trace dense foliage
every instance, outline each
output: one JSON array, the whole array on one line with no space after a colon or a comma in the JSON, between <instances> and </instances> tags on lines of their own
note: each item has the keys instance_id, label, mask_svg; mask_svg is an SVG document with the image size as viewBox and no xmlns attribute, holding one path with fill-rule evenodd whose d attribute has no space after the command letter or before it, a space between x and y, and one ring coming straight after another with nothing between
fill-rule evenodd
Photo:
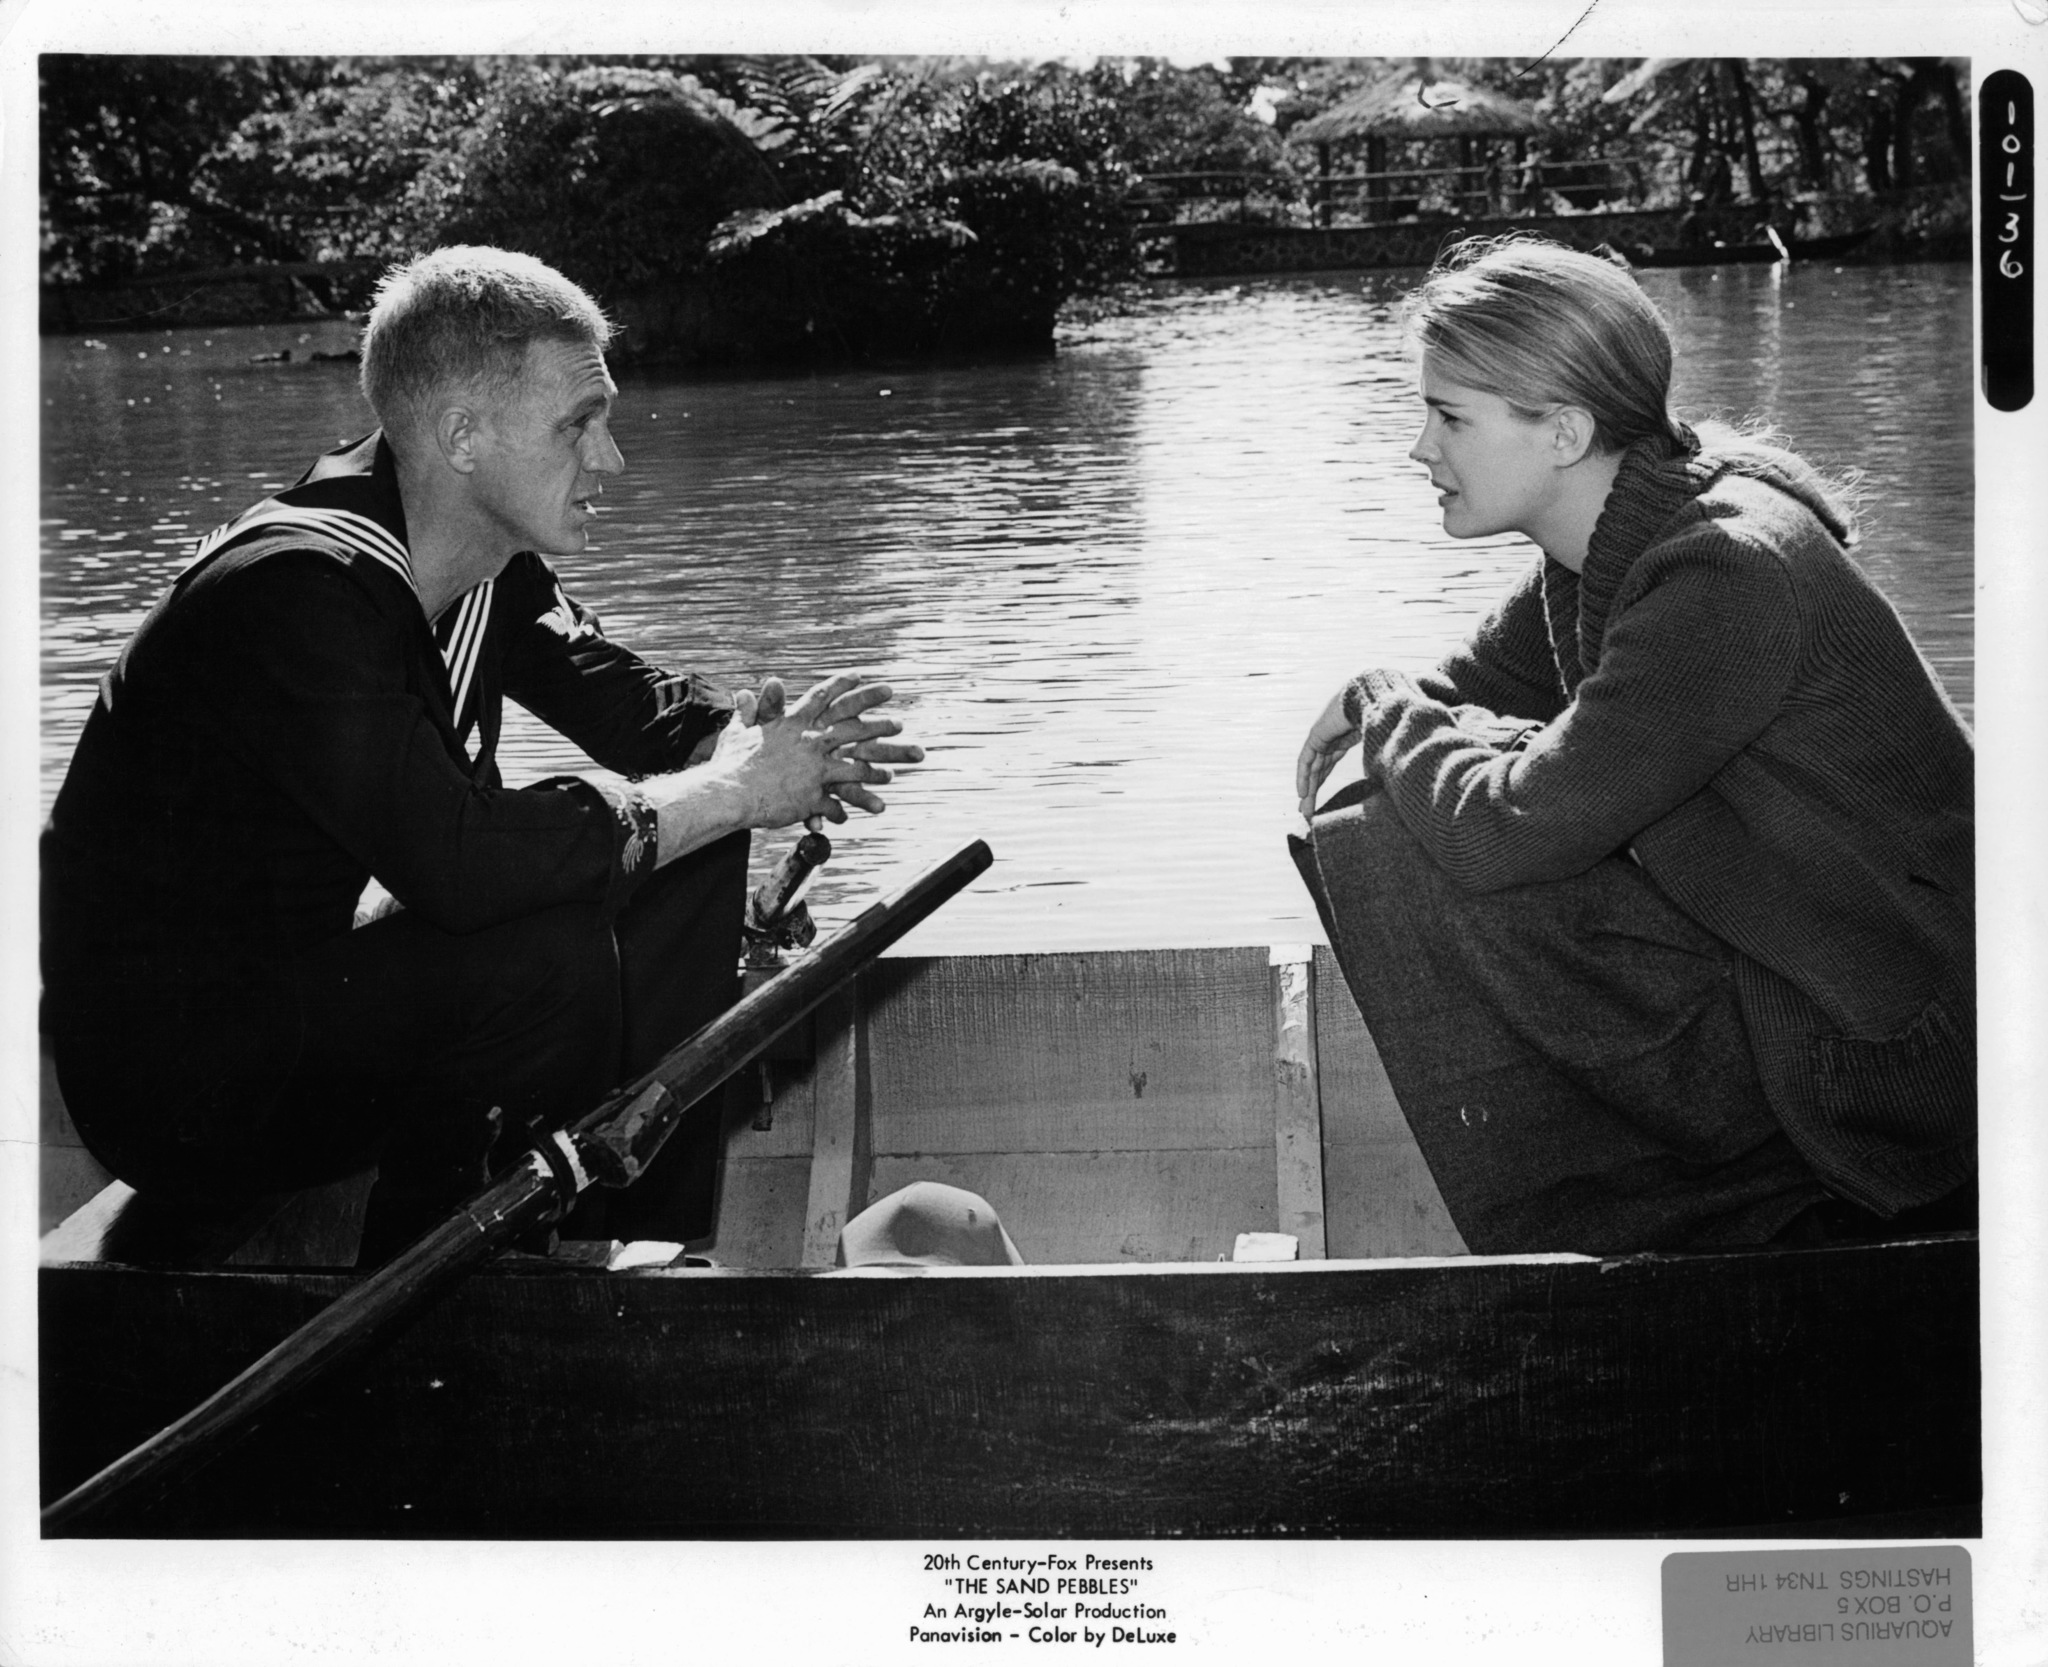
<instances>
[{"instance_id":1,"label":"dense foliage","mask_svg":"<svg viewBox=\"0 0 2048 1667\"><path fill-rule=\"evenodd\" d=\"M1893 235L1890 253L1963 253L1949 233L1967 234L1970 148L1966 65L1947 59L1791 59L1543 60L1446 58L1433 61L1433 73L1497 91L1532 105L1547 131L1519 145L1515 165L1539 164L1543 188L1536 206L1563 213L1602 207L1740 206L1750 220L1808 218L1814 231L1877 223ZM1281 134L1379 77L1413 68L1407 60L1232 60L1231 72L1267 88ZM1441 147L1395 141L1386 146L1389 170L1442 166L1450 159Z\"/></svg>"},{"instance_id":2,"label":"dense foliage","mask_svg":"<svg viewBox=\"0 0 2048 1667\"><path fill-rule=\"evenodd\" d=\"M211 197L249 205L289 240L295 258L393 258L422 245L441 215L435 185L447 189L447 161L481 119L486 79L472 60L410 60L400 63L351 61L329 66L317 80L244 116L206 155L198 179Z\"/></svg>"},{"instance_id":3,"label":"dense foliage","mask_svg":"<svg viewBox=\"0 0 2048 1667\"><path fill-rule=\"evenodd\" d=\"M1793 60L1673 59L1632 65L1596 60L1544 67L1541 106L1558 131L1546 147L1559 157L1626 157L1648 202L1666 202L1693 197L1781 207L1796 200L1845 195L1874 196L1914 187L1965 184L1969 176L1969 136L1964 86L1955 63L1945 60ZM1489 73L1501 84L1502 66L1474 64L1475 80Z\"/></svg>"},{"instance_id":4,"label":"dense foliage","mask_svg":"<svg viewBox=\"0 0 2048 1667\"><path fill-rule=\"evenodd\" d=\"M1409 60L1240 58L1190 66L1137 57L1074 66L816 57L269 59L50 56L42 60L42 237L45 280L70 286L243 263L394 257L455 239L491 240L537 252L590 284L608 303L648 302L651 335L694 333L694 352L765 355L912 350L1046 339L1057 306L1133 274L1135 222L1212 213L1307 222L1324 158L1287 138L1292 127L1373 81L1415 69ZM1492 167L1497 198L1555 212L1699 202L1816 231L1879 220L1888 252L1951 252L1967 235L1970 142L1966 76L1955 60L1921 59L1655 60L1436 59L1430 70L1529 102L1546 128L1528 141L1483 140L1459 154ZM1385 170L1443 168L1444 146L1391 139L1375 152ZM1412 203L1449 210L1453 187L1423 180ZM1337 156L1338 172L1366 167L1364 155Z\"/></svg>"},{"instance_id":5,"label":"dense foliage","mask_svg":"<svg viewBox=\"0 0 2048 1667\"><path fill-rule=\"evenodd\" d=\"M1071 296L1104 288L1136 272L1135 246L1123 204L1130 175L1117 159L1113 108L1072 77L1056 72L947 81L913 70L888 76L862 65L829 81L813 76L800 100L792 95L804 78L791 70L776 94L755 80L748 88L761 105L786 116L788 143L771 152L783 177L829 188L775 211L737 217L712 241L708 291L715 316L726 322L749 357L795 357L820 351L861 355L1026 347L1049 342L1057 308Z\"/></svg>"},{"instance_id":6,"label":"dense foliage","mask_svg":"<svg viewBox=\"0 0 2048 1667\"><path fill-rule=\"evenodd\" d=\"M96 57L52 53L41 60L41 161L42 243L45 277L56 281L91 282L156 267L285 258L297 253L294 240L258 202L240 201L207 189L202 167L247 115L295 98L301 82L289 60Z\"/></svg>"},{"instance_id":7,"label":"dense foliage","mask_svg":"<svg viewBox=\"0 0 2048 1667\"><path fill-rule=\"evenodd\" d=\"M533 252L579 279L627 318L627 347L715 357L793 357L1047 343L1060 303L1135 271L1115 106L1074 73L785 57L589 61L48 59L43 66L45 277L82 284L205 265L354 257L386 259L451 241L490 242Z\"/></svg>"},{"instance_id":8,"label":"dense foliage","mask_svg":"<svg viewBox=\"0 0 2048 1667\"><path fill-rule=\"evenodd\" d=\"M709 237L729 214L778 204L783 194L767 158L713 95L690 77L622 66L582 68L558 75L523 65L500 74L490 82L479 119L442 174L426 176L435 199L426 218L433 243L490 243L538 255L605 298L632 295L662 283L688 283L700 274Z\"/></svg>"}]
</instances>

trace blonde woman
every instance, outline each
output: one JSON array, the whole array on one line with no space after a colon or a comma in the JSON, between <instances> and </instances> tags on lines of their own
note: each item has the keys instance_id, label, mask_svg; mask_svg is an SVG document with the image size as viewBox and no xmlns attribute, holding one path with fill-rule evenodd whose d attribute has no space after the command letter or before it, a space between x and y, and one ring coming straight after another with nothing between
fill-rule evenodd
<instances>
[{"instance_id":1,"label":"blonde woman","mask_svg":"<svg viewBox=\"0 0 2048 1667\"><path fill-rule=\"evenodd\" d=\"M1466 643L1426 677L1371 669L1337 691L1302 745L1295 784L1313 831L1294 853L1445 1203L1472 1250L1614 1252L1862 1237L1974 1225L1975 1125L1971 738L1891 607L1846 555L1854 520L1841 495L1792 452L1721 428L1695 432L1670 412L1671 346L1665 323L1625 268L1527 238L1462 244L1430 274L1409 307L1425 415L1416 446L1454 538L1524 534L1542 554ZM1332 768L1362 746L1364 780L1316 807Z\"/></svg>"}]
</instances>

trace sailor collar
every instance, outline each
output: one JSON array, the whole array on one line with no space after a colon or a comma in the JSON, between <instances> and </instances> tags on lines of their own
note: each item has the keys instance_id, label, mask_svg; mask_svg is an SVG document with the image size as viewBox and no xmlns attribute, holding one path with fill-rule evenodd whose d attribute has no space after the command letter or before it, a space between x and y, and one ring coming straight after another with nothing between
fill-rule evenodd
<instances>
[{"instance_id":1,"label":"sailor collar","mask_svg":"<svg viewBox=\"0 0 2048 1667\"><path fill-rule=\"evenodd\" d=\"M401 578L417 600L418 588L411 564L394 454L379 430L321 456L291 488L265 499L204 537L195 550L194 565L229 543L256 535L303 534L319 544L342 546ZM488 630L497 580L488 578L453 601L428 623L446 670L457 739L465 738L477 714L470 710L482 646Z\"/></svg>"}]
</instances>

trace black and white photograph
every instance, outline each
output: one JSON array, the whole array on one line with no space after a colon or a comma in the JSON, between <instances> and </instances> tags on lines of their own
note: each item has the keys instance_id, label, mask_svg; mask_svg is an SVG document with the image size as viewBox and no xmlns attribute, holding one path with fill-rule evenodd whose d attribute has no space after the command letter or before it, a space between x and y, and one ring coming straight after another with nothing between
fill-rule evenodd
<instances>
[{"instance_id":1,"label":"black and white photograph","mask_svg":"<svg viewBox=\"0 0 2048 1667\"><path fill-rule=\"evenodd\" d=\"M804 10L306 19L17 7L6 25L7 373L16 466L14 591L11 1219L37 1219L8 1256L5 1663L678 1661L709 1646L856 1665L1126 1646L1230 1662L1293 1646L1382 1662L2048 1663L2040 860L2041 417L2033 394L2033 89L2048 72L2048 13L2004 0L1938 19L1793 8L1677 24L1640 6L1353 12Z\"/></svg>"}]
</instances>

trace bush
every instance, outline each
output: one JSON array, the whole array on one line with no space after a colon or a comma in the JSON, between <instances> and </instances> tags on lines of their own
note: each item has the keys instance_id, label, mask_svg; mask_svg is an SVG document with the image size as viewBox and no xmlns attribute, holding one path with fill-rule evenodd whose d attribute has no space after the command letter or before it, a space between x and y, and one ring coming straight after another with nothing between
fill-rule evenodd
<instances>
[{"instance_id":1,"label":"bush","mask_svg":"<svg viewBox=\"0 0 2048 1667\"><path fill-rule=\"evenodd\" d=\"M714 237L706 270L708 315L716 327L711 352L745 358L868 357L1049 347L1057 310L1070 296L1106 287L1136 272L1136 253L1124 205L1130 177L1112 155L1114 110L1073 81L1043 76L1033 82L979 79L947 89L913 84L868 91L865 105L844 98L839 109L866 117L861 131L831 136L851 183L782 210L736 215ZM812 167L824 148L822 125L813 121L803 143L776 157Z\"/></svg>"},{"instance_id":2,"label":"bush","mask_svg":"<svg viewBox=\"0 0 2048 1667\"><path fill-rule=\"evenodd\" d=\"M1123 127L1118 107L1066 72L1051 67L1029 76L1002 80L983 75L959 85L935 113L931 123L933 160L943 171L965 170L1012 161L1056 162L1082 176L1119 174Z\"/></svg>"},{"instance_id":3,"label":"bush","mask_svg":"<svg viewBox=\"0 0 2048 1667\"><path fill-rule=\"evenodd\" d=\"M981 78L962 87L932 121L932 168L925 181L906 195L915 208L968 226L976 241L961 259L953 319L983 318L991 328L1005 306L1015 311L1022 333L1049 343L1054 312L1076 294L1098 293L1138 275L1140 265L1129 202L1135 180L1123 158L1124 118L1117 105L1068 72L1052 68L1010 82Z\"/></svg>"},{"instance_id":4,"label":"bush","mask_svg":"<svg viewBox=\"0 0 2048 1667\"><path fill-rule=\"evenodd\" d=\"M207 189L201 175L208 152L242 118L291 96L298 61L51 53L39 59L41 246L45 282L89 284L188 267L295 258L296 251L255 209Z\"/></svg>"},{"instance_id":5,"label":"bush","mask_svg":"<svg viewBox=\"0 0 2048 1667\"><path fill-rule=\"evenodd\" d=\"M1249 113L1249 94L1262 77L1226 74L1211 64L1183 69L1161 59L1102 60L1087 75L1087 84L1119 109L1119 152L1132 167L1145 174L1200 173L1271 174L1282 188L1294 184L1287 148L1276 129Z\"/></svg>"},{"instance_id":6,"label":"bush","mask_svg":"<svg viewBox=\"0 0 2048 1667\"><path fill-rule=\"evenodd\" d=\"M919 351L929 344L935 299L945 292L948 265L973 236L964 226L917 214L862 215L836 190L785 209L741 214L728 221L710 243L705 276L705 313L710 337L702 346L711 357L779 361L824 357L861 358Z\"/></svg>"},{"instance_id":7,"label":"bush","mask_svg":"<svg viewBox=\"0 0 2048 1667\"><path fill-rule=\"evenodd\" d=\"M845 184L790 207L732 216L712 240L705 272L705 353L724 358L854 358L1049 347L1062 301L1136 274L1137 254L1123 206L1129 178L1111 153L1115 111L1083 85L1056 77L998 82L987 77L949 87L827 71L807 80L799 67L776 62L772 106L777 132L800 135L773 156L779 169L815 181L822 156L840 157ZM768 89L767 72L755 72L753 88Z\"/></svg>"},{"instance_id":8,"label":"bush","mask_svg":"<svg viewBox=\"0 0 2048 1667\"><path fill-rule=\"evenodd\" d=\"M1071 169L1044 160L991 164L946 177L886 215L861 215L836 190L787 209L734 216L712 241L706 273L707 314L718 336L710 348L721 356L782 360L827 356L853 358L1042 347L1049 344L1060 304L1102 272L1101 202Z\"/></svg>"},{"instance_id":9,"label":"bush","mask_svg":"<svg viewBox=\"0 0 2048 1667\"><path fill-rule=\"evenodd\" d=\"M1048 345L1061 303L1137 274L1119 108L1080 77L1056 68L1011 75L799 57L593 64L411 59L257 61L45 60L45 263L52 274L81 279L126 270L316 258L400 259L436 245L477 241L533 253L588 287L628 328L621 350L702 359L845 357Z\"/></svg>"},{"instance_id":10,"label":"bush","mask_svg":"<svg viewBox=\"0 0 2048 1667\"><path fill-rule=\"evenodd\" d=\"M936 218L968 228L974 236L952 262L950 292L936 302L934 326L941 343L974 341L1009 346L1050 340L1057 308L1072 295L1106 287L1134 271L1134 247L1120 200L1071 167L1049 160L990 161L955 173L913 197L914 207Z\"/></svg>"},{"instance_id":11,"label":"bush","mask_svg":"<svg viewBox=\"0 0 2048 1667\"><path fill-rule=\"evenodd\" d=\"M693 80L663 72L614 66L579 70L559 77L528 67L505 72L488 89L480 122L445 177L428 176L421 189L438 197L427 214L436 243L477 242L516 249L544 259L606 300L697 278L714 228L734 212L778 206L784 198L771 168L734 116Z\"/></svg>"},{"instance_id":12,"label":"bush","mask_svg":"<svg viewBox=\"0 0 2048 1667\"><path fill-rule=\"evenodd\" d=\"M305 259L401 258L422 245L435 196L420 181L442 167L477 123L485 83L468 59L344 64L327 83L309 89L299 100L247 116L207 158L199 173L204 188L216 198L260 206L266 219L292 233Z\"/></svg>"}]
</instances>

